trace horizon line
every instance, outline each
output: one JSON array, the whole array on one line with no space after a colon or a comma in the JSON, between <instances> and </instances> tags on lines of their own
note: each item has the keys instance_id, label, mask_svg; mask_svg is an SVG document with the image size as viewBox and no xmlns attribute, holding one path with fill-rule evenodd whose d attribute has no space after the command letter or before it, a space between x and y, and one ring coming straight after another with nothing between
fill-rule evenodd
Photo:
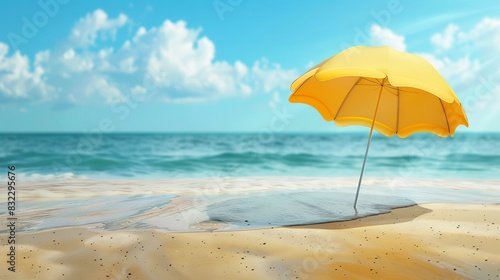
<instances>
[{"instance_id":1,"label":"horizon line","mask_svg":"<svg viewBox=\"0 0 500 280\"><path fill-rule=\"evenodd\" d=\"M170 134L241 134L258 134L262 132L258 131L120 131L106 132L98 131L102 134ZM367 131L342 131L337 130L333 131L292 131L270 132L276 134L354 134L363 134ZM75 134L94 133L89 131L0 131L0 134ZM458 134L500 134L500 131L472 131L468 130L466 131L462 131ZM423 132L417 134L431 133L429 132Z\"/></svg>"}]
</instances>

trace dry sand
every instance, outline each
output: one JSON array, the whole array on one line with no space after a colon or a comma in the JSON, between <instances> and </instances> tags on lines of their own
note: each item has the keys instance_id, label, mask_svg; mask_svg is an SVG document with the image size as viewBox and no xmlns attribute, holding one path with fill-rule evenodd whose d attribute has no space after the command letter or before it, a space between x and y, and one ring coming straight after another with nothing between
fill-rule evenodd
<instances>
[{"instance_id":1,"label":"dry sand","mask_svg":"<svg viewBox=\"0 0 500 280\"><path fill-rule=\"evenodd\" d=\"M173 233L148 230L119 232L94 231L87 228L60 229L34 233L19 233L17 237L17 264L15 273L7 271L7 264L3 260L0 272L0 279L233 279L500 279L500 204L488 205L476 204L426 204L395 210L391 213L364 218L354 221L246 231L190 233ZM3 245L2 252L5 261L8 247ZM2 244L6 244L6 235L1 235Z\"/></svg>"}]
</instances>

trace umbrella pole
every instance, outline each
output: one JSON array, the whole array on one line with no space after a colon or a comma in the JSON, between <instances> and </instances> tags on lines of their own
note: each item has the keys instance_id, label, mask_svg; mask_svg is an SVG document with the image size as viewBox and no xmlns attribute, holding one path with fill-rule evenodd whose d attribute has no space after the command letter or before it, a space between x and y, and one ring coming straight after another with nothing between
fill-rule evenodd
<instances>
[{"instance_id":1,"label":"umbrella pole","mask_svg":"<svg viewBox=\"0 0 500 280\"><path fill-rule=\"evenodd\" d=\"M378 109L381 97L382 90L384 85L385 79L384 79L381 85L378 98L376 107L370 131L366 150L359 180L355 199L354 204L354 208L357 214L357 209L356 207L360 189L361 184L365 166L370 145L372 137L375 121L378 111Z\"/></svg>"}]
</instances>

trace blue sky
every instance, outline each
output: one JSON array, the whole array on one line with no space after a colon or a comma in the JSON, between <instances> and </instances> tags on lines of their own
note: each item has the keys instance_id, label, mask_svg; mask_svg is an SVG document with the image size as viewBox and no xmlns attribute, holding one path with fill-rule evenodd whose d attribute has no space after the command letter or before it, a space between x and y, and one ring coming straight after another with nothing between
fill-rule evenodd
<instances>
[{"instance_id":1,"label":"blue sky","mask_svg":"<svg viewBox=\"0 0 500 280\"><path fill-rule=\"evenodd\" d=\"M459 127L458 131L500 131L500 68L500 4L496 1L422 1L400 0L368 1L253 1L246 0L168 1L102 1L42 0L8 2L0 13L0 132L79 132L105 128L114 132L240 131L319 132L365 130L365 128L336 128L334 124L325 122L315 110L305 105L287 103L290 83L310 67L352 45L389 45L398 49L419 54L429 60L451 84L468 112L470 128Z\"/></svg>"}]
</instances>

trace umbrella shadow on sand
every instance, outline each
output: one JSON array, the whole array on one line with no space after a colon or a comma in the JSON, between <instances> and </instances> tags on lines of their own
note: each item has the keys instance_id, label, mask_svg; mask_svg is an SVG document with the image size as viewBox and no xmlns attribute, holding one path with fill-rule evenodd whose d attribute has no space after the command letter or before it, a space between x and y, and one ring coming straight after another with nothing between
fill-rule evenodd
<instances>
[{"instance_id":1,"label":"umbrella shadow on sand","mask_svg":"<svg viewBox=\"0 0 500 280\"><path fill-rule=\"evenodd\" d=\"M387 219L387 216L382 214L392 215L392 209L411 206L402 217L398 216L393 218L394 221L403 221L425 213L413 200L402 197L383 194L365 194L356 211L352 207L352 194L337 190L311 190L305 191L270 191L245 195L228 195L219 201L207 204L206 213L210 222L216 222L226 224L225 229L239 229L262 228L278 226L311 225L344 221L354 221L363 217L371 219Z\"/></svg>"},{"instance_id":2,"label":"umbrella shadow on sand","mask_svg":"<svg viewBox=\"0 0 500 280\"><path fill-rule=\"evenodd\" d=\"M394 209L389 213L379 214L351 220L336 222L330 222L293 226L289 226L293 228L312 229L329 229L331 230L348 229L371 226L385 225L403 223L412 221L418 217L433 212L429 209L416 204L412 206L404 207Z\"/></svg>"}]
</instances>

